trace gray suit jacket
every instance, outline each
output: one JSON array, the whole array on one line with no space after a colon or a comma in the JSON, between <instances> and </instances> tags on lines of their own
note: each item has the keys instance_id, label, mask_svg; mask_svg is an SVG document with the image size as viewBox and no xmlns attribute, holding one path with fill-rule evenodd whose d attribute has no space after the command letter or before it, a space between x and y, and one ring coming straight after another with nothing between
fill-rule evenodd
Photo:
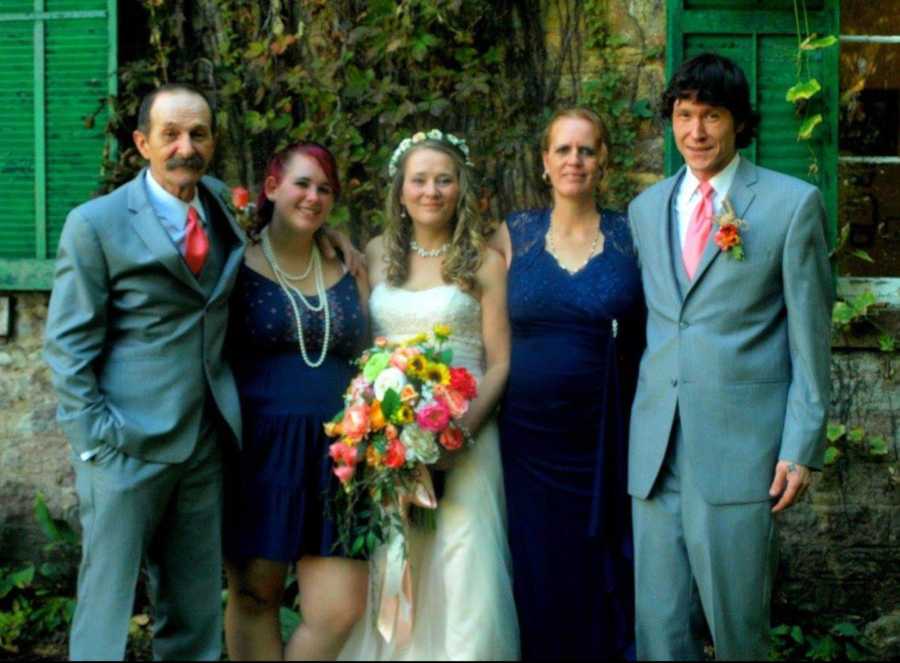
<instances>
[{"instance_id":1,"label":"gray suit jacket","mask_svg":"<svg viewBox=\"0 0 900 663\"><path fill-rule=\"evenodd\" d=\"M824 231L826 218L820 192L808 183L755 165L743 158L728 196L738 217L747 222L742 231L745 258L741 262L721 253L711 237L694 279L681 294L675 270L680 264L680 247L673 248L671 239L672 199L684 170L646 190L629 205L629 218L639 256L648 311L647 337L630 424L629 493L646 499L662 466L677 410L688 460L695 466L701 494L711 504L747 503L767 500L775 465L780 458L820 469L823 461L825 424L830 390L830 325L833 290Z\"/></svg>"},{"instance_id":2,"label":"gray suit jacket","mask_svg":"<svg viewBox=\"0 0 900 663\"><path fill-rule=\"evenodd\" d=\"M108 194L76 207L67 217L60 240L53 291L51 295L45 339L45 354L59 399L58 419L76 453L86 451L105 443L129 455L153 462L176 463L188 458L197 443L207 392L211 395L237 440L240 440L240 408L234 379L223 355L228 315L228 301L243 255L243 234L236 224L225 201L231 199L225 184L208 176L201 179L200 196L214 226L217 255L221 256L221 271L205 287L192 273L156 216L146 194L142 171L136 178Z\"/></svg>"}]
</instances>

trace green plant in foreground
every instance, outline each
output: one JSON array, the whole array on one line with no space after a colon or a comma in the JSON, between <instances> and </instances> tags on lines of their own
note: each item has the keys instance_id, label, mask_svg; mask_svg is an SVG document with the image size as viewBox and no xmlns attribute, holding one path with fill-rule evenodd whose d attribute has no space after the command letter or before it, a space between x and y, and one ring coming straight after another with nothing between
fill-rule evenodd
<instances>
[{"instance_id":1,"label":"green plant in foreground","mask_svg":"<svg viewBox=\"0 0 900 663\"><path fill-rule=\"evenodd\" d=\"M820 629L813 627L806 631L799 625L782 624L771 629L772 647L769 658L773 660L805 660L822 661L845 660L854 661L865 660L868 653L862 634L856 625L845 621Z\"/></svg>"},{"instance_id":2,"label":"green plant in foreground","mask_svg":"<svg viewBox=\"0 0 900 663\"><path fill-rule=\"evenodd\" d=\"M37 562L29 562L16 566L0 566L0 650L10 653L18 653L22 645L29 644L60 633L70 625L75 606L73 578L74 569L70 561L78 549L79 536L64 520L52 518L43 497L39 492L35 499L34 516L48 541L43 548L43 558Z\"/></svg>"}]
</instances>

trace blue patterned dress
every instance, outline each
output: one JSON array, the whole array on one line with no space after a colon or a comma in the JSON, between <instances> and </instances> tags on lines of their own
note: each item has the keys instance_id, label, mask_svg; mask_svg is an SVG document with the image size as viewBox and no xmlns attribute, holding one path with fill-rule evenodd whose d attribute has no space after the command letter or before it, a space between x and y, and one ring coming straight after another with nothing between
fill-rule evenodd
<instances>
[{"instance_id":1,"label":"blue patterned dress","mask_svg":"<svg viewBox=\"0 0 900 663\"><path fill-rule=\"evenodd\" d=\"M633 576L629 505L626 489L627 411L633 376L638 352L645 336L640 320L644 309L639 272L625 215L603 210L604 250L573 275L563 269L544 247L551 213L548 209L515 213L506 220L514 252L508 276L508 304L512 333L511 368L499 418L516 601L524 660L633 658Z\"/></svg>"},{"instance_id":2,"label":"blue patterned dress","mask_svg":"<svg viewBox=\"0 0 900 663\"><path fill-rule=\"evenodd\" d=\"M279 285L244 265L241 269L231 301L229 346L241 403L243 426L242 451L230 462L226 501L225 554L234 561L257 558L293 563L305 555L333 555L337 537L333 522L326 516L330 496L337 487L327 450L332 440L324 436L323 427L343 406L342 395L357 369L350 363L362 350L367 339L367 324L354 278L348 273L326 291L331 313L329 350L322 365L312 369L303 361L298 344L296 324L285 294ZM307 354L315 362L321 351L324 327L323 312L312 313L300 304Z\"/></svg>"}]
</instances>

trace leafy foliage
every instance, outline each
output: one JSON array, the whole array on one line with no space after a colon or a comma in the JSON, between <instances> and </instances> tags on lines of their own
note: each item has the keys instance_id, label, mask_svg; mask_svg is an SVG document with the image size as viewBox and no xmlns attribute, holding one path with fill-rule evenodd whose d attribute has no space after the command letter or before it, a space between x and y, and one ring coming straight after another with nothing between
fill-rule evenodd
<instances>
[{"instance_id":1,"label":"leafy foliage","mask_svg":"<svg viewBox=\"0 0 900 663\"><path fill-rule=\"evenodd\" d=\"M615 204L625 203L625 173L632 163L633 121L650 113L647 103L634 107L623 97L619 78L605 74L582 83L580 58L583 30L605 64L617 45L599 27L607 10L604 2L559 1L552 5L559 16L559 47L545 47L544 3L534 0L449 0L443 3L426 0L272 0L262 3L227 0L185 3L180 0L140 0L142 27L148 25L150 37L119 71L120 90L108 130L127 146L141 96L158 84L170 81L192 81L213 98L220 137L214 171L230 182L258 189L266 159L273 151L295 140L315 140L328 146L336 155L346 189L331 221L349 226L361 242L381 227L386 165L395 144L415 131L436 127L466 137L483 178L482 204L495 218L513 209L542 203L544 198L537 138L552 108L582 101L598 107L612 123L614 161L608 182ZM126 148L106 167L108 188L131 178L141 164L133 148Z\"/></svg>"},{"instance_id":2,"label":"leafy foliage","mask_svg":"<svg viewBox=\"0 0 900 663\"><path fill-rule=\"evenodd\" d=\"M851 622L846 621L830 625L813 624L805 630L799 625L781 624L771 630L772 644L769 660L803 660L822 661L845 660L853 661L866 660L869 651L859 628Z\"/></svg>"}]
</instances>

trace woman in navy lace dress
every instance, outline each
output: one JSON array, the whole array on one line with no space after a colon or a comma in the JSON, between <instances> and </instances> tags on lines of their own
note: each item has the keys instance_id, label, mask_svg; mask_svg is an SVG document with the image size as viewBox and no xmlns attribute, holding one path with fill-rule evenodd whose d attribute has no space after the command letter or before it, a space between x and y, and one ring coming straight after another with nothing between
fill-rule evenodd
<instances>
[{"instance_id":1,"label":"woman in navy lace dress","mask_svg":"<svg viewBox=\"0 0 900 663\"><path fill-rule=\"evenodd\" d=\"M545 131L542 143L545 180L552 189L553 207L510 214L492 242L506 256L508 267L508 306L512 332L511 368L499 419L508 513L508 528L524 660L633 658L633 579L629 511L625 477L627 417L633 371L622 371L622 358L635 360L645 332L640 322L643 305L639 274L625 214L598 208L594 194L608 157L608 136L600 119L590 111L574 109L557 113Z\"/></svg>"},{"instance_id":2,"label":"woman in navy lace dress","mask_svg":"<svg viewBox=\"0 0 900 663\"><path fill-rule=\"evenodd\" d=\"M368 336L366 308L368 288L364 273L354 279L337 259L322 257L312 237L325 221L340 191L334 159L330 152L317 144L301 143L286 148L271 159L262 191L257 219L233 295L229 344L242 407L243 448L230 467L225 536L229 598L226 613L226 638L231 660L334 659L354 623L364 612L367 586L366 563L335 556L336 528L327 517L327 501L337 484L331 470L323 424L342 408L342 393L355 372L351 362L363 348ZM286 646L281 642L279 612L288 567L296 564L303 621Z\"/></svg>"}]
</instances>

